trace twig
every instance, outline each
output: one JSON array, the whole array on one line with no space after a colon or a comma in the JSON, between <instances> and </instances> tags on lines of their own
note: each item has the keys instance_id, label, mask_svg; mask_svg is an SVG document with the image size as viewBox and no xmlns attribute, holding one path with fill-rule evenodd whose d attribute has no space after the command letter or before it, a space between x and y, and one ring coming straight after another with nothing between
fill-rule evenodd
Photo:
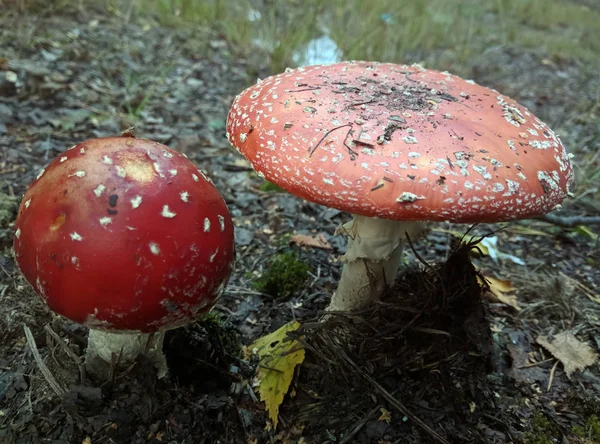
<instances>
[{"instance_id":1,"label":"twig","mask_svg":"<svg viewBox=\"0 0 600 444\"><path fill-rule=\"evenodd\" d=\"M551 358L531 363L516 367L518 368L516 369L523 369L532 368L550 362L554 360L554 358Z\"/></svg>"},{"instance_id":2,"label":"twig","mask_svg":"<svg viewBox=\"0 0 600 444\"><path fill-rule=\"evenodd\" d=\"M440 435L409 410L375 380L361 369L346 353L339 349L337 353L359 374L368 382L392 405L405 416L410 419L433 437L437 441L444 444L449 444L449 442Z\"/></svg>"},{"instance_id":3,"label":"twig","mask_svg":"<svg viewBox=\"0 0 600 444\"><path fill-rule=\"evenodd\" d=\"M344 439L339 444L344 444L351 440L364 426L371 417L382 407L378 405L372 410L365 415L358 421L354 427L351 432L344 436Z\"/></svg>"},{"instance_id":4,"label":"twig","mask_svg":"<svg viewBox=\"0 0 600 444\"><path fill-rule=\"evenodd\" d=\"M559 216L555 214L547 214L536 218L538 219L561 227L568 228L573 228L579 225L593 225L600 224L600 216Z\"/></svg>"},{"instance_id":5,"label":"twig","mask_svg":"<svg viewBox=\"0 0 600 444\"><path fill-rule=\"evenodd\" d=\"M559 360L556 360L556 361L551 370L550 373L547 389L547 392L550 392L554 377L554 376Z\"/></svg>"},{"instance_id":6,"label":"twig","mask_svg":"<svg viewBox=\"0 0 600 444\"><path fill-rule=\"evenodd\" d=\"M74 351L70 348L58 334L47 324L44 328L47 333L53 338L56 345L61 347L70 358L75 362L78 367L80 375L80 381L82 384L85 379L85 368L82 364L82 360L80 356L76 355Z\"/></svg>"},{"instance_id":7,"label":"twig","mask_svg":"<svg viewBox=\"0 0 600 444\"><path fill-rule=\"evenodd\" d=\"M43 361L35 343L35 340L33 336L31 331L27 325L24 325L23 327L28 344L38 367L48 383L52 389L57 395L61 396L65 394L66 390L62 388L54 376Z\"/></svg>"}]
</instances>

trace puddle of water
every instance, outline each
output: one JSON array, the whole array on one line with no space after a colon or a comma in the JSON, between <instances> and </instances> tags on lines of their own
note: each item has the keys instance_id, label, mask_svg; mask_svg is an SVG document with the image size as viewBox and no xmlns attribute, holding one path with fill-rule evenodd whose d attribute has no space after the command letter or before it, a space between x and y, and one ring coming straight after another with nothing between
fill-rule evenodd
<instances>
[{"instance_id":1,"label":"puddle of water","mask_svg":"<svg viewBox=\"0 0 600 444\"><path fill-rule=\"evenodd\" d=\"M337 62L341 60L343 53L334 40L327 35L324 35L313 39L300 51L296 52L293 56L294 62L300 66L304 66L322 64L329 64Z\"/></svg>"}]
</instances>

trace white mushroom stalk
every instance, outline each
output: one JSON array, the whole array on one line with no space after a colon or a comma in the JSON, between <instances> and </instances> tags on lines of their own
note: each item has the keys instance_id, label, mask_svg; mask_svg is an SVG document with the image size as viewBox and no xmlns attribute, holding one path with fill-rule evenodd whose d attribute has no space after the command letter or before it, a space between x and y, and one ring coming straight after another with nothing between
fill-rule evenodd
<instances>
[{"instance_id":1,"label":"white mushroom stalk","mask_svg":"<svg viewBox=\"0 0 600 444\"><path fill-rule=\"evenodd\" d=\"M143 355L155 365L157 372L157 377L161 378L165 376L168 370L167 366L166 359L163 353L164 332L143 333L110 332L94 329L90 329L88 339L88 345L86 353L86 368L94 373L98 373L97 367L103 365L102 362L112 365L113 363L123 365L135 362L138 356Z\"/></svg>"},{"instance_id":2,"label":"white mushroom stalk","mask_svg":"<svg viewBox=\"0 0 600 444\"><path fill-rule=\"evenodd\" d=\"M419 238L424 231L425 226L422 222L389 220L355 215L351 221L339 227L335 234L345 234L348 238L348 249L342 258L344 264L340 281L329 305L326 311L348 311L356 309L380 298L383 294L393 283L402 261L406 234L412 240Z\"/></svg>"}]
</instances>

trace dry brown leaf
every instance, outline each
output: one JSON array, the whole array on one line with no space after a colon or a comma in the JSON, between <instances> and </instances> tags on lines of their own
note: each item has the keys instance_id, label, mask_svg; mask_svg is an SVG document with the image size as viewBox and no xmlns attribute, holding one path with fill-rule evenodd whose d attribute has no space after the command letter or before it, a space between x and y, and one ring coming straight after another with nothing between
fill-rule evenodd
<instances>
[{"instance_id":1,"label":"dry brown leaf","mask_svg":"<svg viewBox=\"0 0 600 444\"><path fill-rule=\"evenodd\" d=\"M500 302L510 306L517 310L521 310L521 308L518 304L516 293L517 289L513 287L511 282L507 280L503 280L488 276L484 276L485 282L482 279L478 277L479 284L489 287L483 296L492 302Z\"/></svg>"},{"instance_id":2,"label":"dry brown leaf","mask_svg":"<svg viewBox=\"0 0 600 444\"><path fill-rule=\"evenodd\" d=\"M318 248L328 250L332 249L332 246L328 242L323 234L320 233L314 237L306 235L300 234L293 235L290 240L290 241L298 246L303 246L311 248Z\"/></svg>"},{"instance_id":3,"label":"dry brown leaf","mask_svg":"<svg viewBox=\"0 0 600 444\"><path fill-rule=\"evenodd\" d=\"M380 407L381 414L379 418L378 417L378 421L384 421L389 424L390 424L392 417L392 415L390 411L382 407L381 409Z\"/></svg>"},{"instance_id":4,"label":"dry brown leaf","mask_svg":"<svg viewBox=\"0 0 600 444\"><path fill-rule=\"evenodd\" d=\"M586 343L579 341L570 331L565 331L554 336L552 342L545 336L539 336L535 341L541 345L563 364L565 372L570 380L572 374L577 370L581 370L597 362L598 356L594 350Z\"/></svg>"}]
</instances>

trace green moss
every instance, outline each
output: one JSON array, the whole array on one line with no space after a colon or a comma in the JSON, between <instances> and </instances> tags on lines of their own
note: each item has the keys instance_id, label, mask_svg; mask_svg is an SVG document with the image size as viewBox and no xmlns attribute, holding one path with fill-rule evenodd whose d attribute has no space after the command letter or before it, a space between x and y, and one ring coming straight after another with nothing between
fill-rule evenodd
<instances>
[{"instance_id":1,"label":"green moss","mask_svg":"<svg viewBox=\"0 0 600 444\"><path fill-rule=\"evenodd\" d=\"M207 333L209 337L215 338L217 340L221 350L222 350L230 356L237 356L242 348L242 343L240 334L222 315L215 311L211 311L201 316L198 322Z\"/></svg>"},{"instance_id":2,"label":"green moss","mask_svg":"<svg viewBox=\"0 0 600 444\"><path fill-rule=\"evenodd\" d=\"M596 415L591 415L586 421L583 426L579 425L573 426L572 431L573 434L580 438L589 440L594 443L600 443L600 418Z\"/></svg>"},{"instance_id":3,"label":"green moss","mask_svg":"<svg viewBox=\"0 0 600 444\"><path fill-rule=\"evenodd\" d=\"M262 275L253 281L251 285L258 291L277 297L288 297L292 295L303 286L307 279L310 268L308 264L304 263L300 258L296 252L288 251L288 252L276 254L269 259Z\"/></svg>"},{"instance_id":4,"label":"green moss","mask_svg":"<svg viewBox=\"0 0 600 444\"><path fill-rule=\"evenodd\" d=\"M271 182L265 180L261 185L260 187L259 187L261 191L266 192L285 192L285 190L277 185Z\"/></svg>"},{"instance_id":5,"label":"green moss","mask_svg":"<svg viewBox=\"0 0 600 444\"><path fill-rule=\"evenodd\" d=\"M524 441L527 444L553 444L556 442L552 439L558 435L552 423L541 413L535 413L531 420L530 431L525 434Z\"/></svg>"},{"instance_id":6,"label":"green moss","mask_svg":"<svg viewBox=\"0 0 600 444\"><path fill-rule=\"evenodd\" d=\"M16 197L5 194L0 192L0 227L6 227L9 223L13 221L16 215L18 203Z\"/></svg>"}]
</instances>

